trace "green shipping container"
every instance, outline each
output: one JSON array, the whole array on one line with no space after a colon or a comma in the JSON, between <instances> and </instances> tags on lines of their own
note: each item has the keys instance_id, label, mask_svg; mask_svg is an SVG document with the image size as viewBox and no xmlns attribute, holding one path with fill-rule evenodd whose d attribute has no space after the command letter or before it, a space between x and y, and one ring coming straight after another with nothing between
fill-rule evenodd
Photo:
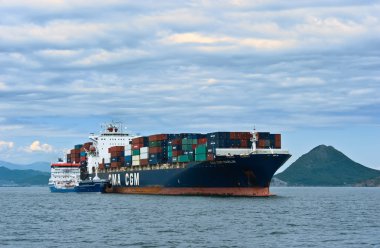
<instances>
[{"instance_id":1,"label":"green shipping container","mask_svg":"<svg viewBox=\"0 0 380 248\"><path fill-rule=\"evenodd\" d=\"M201 145L197 146L195 150L195 154L205 154L207 153L207 149L206 145Z\"/></svg>"},{"instance_id":2,"label":"green shipping container","mask_svg":"<svg viewBox=\"0 0 380 248\"><path fill-rule=\"evenodd\" d=\"M187 162L194 161L194 160L192 155L181 155L179 156L178 157L178 162Z\"/></svg>"},{"instance_id":3,"label":"green shipping container","mask_svg":"<svg viewBox=\"0 0 380 248\"><path fill-rule=\"evenodd\" d=\"M162 145L162 141L150 141L149 143L149 147L161 147Z\"/></svg>"},{"instance_id":4,"label":"green shipping container","mask_svg":"<svg viewBox=\"0 0 380 248\"><path fill-rule=\"evenodd\" d=\"M197 144L198 140L197 142L197 139L192 139L184 138L186 139L182 139L182 145L190 145Z\"/></svg>"},{"instance_id":5,"label":"green shipping container","mask_svg":"<svg viewBox=\"0 0 380 248\"><path fill-rule=\"evenodd\" d=\"M204 154L196 154L195 157L195 161L206 161L207 159L207 154L206 153Z\"/></svg>"},{"instance_id":6,"label":"green shipping container","mask_svg":"<svg viewBox=\"0 0 380 248\"><path fill-rule=\"evenodd\" d=\"M132 155L140 155L140 150L132 150Z\"/></svg>"},{"instance_id":7,"label":"green shipping container","mask_svg":"<svg viewBox=\"0 0 380 248\"><path fill-rule=\"evenodd\" d=\"M183 138L181 142L182 144L183 145L187 145L188 144L188 140L186 137L184 140Z\"/></svg>"},{"instance_id":8,"label":"green shipping container","mask_svg":"<svg viewBox=\"0 0 380 248\"><path fill-rule=\"evenodd\" d=\"M192 149L192 145L190 144L191 145L185 144L187 145L182 145L182 150L187 151L191 151Z\"/></svg>"}]
</instances>

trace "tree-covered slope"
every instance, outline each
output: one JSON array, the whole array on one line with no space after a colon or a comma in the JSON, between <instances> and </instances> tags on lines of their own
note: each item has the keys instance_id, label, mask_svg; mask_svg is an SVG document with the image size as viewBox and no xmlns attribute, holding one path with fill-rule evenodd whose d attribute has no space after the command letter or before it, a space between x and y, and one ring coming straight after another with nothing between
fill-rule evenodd
<instances>
[{"instance_id":1,"label":"tree-covered slope","mask_svg":"<svg viewBox=\"0 0 380 248\"><path fill-rule=\"evenodd\" d=\"M321 145L316 147L306 154L303 155L292 164L283 172L275 176L277 178L288 183L288 185L322 186L335 186L354 185L369 179L375 178L380 176L380 171L369 168L353 161L341 152L331 146Z\"/></svg>"},{"instance_id":2,"label":"tree-covered slope","mask_svg":"<svg viewBox=\"0 0 380 248\"><path fill-rule=\"evenodd\" d=\"M3 167L0 167L0 179L1 185L16 185L20 186L37 185L47 185L51 173L32 170L11 170L7 168Z\"/></svg>"}]
</instances>

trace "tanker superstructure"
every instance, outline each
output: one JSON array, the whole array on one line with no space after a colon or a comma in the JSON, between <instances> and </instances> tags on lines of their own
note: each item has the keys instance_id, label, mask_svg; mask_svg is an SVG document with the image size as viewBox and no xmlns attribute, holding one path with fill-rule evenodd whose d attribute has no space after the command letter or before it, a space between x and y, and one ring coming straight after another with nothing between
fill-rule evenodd
<instances>
[{"instance_id":1,"label":"tanker superstructure","mask_svg":"<svg viewBox=\"0 0 380 248\"><path fill-rule=\"evenodd\" d=\"M196 133L164 134L156 134L148 136L136 136L125 133L121 125L110 124L98 135L90 134L91 145L86 149L86 159L80 162L85 169L81 172L82 179L93 178L96 173L102 180L109 180L110 184L105 189L105 193L152 194L177 195L222 195L245 196L270 196L269 190L270 182L274 174L291 156L287 151L281 149L281 135L264 132L216 132L204 134Z\"/></svg>"}]
</instances>

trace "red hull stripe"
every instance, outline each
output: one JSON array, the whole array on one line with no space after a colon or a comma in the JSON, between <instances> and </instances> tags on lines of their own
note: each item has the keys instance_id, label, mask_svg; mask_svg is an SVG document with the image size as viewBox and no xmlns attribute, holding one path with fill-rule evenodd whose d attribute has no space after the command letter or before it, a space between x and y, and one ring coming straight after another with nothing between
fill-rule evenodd
<instances>
[{"instance_id":1,"label":"red hull stripe","mask_svg":"<svg viewBox=\"0 0 380 248\"><path fill-rule=\"evenodd\" d=\"M247 188L195 188L174 188L152 187L112 187L110 188L106 188L106 193L113 193L136 194L143 194L166 195L208 195L231 196L270 196L269 187L261 188L257 187Z\"/></svg>"}]
</instances>

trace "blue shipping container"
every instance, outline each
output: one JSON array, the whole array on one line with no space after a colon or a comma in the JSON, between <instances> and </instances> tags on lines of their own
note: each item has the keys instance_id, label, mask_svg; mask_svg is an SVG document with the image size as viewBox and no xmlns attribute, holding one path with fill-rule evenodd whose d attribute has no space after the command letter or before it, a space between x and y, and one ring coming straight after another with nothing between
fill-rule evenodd
<instances>
[{"instance_id":1,"label":"blue shipping container","mask_svg":"<svg viewBox=\"0 0 380 248\"><path fill-rule=\"evenodd\" d=\"M132 156L130 154L129 156L125 156L125 162L130 162L131 164L132 160Z\"/></svg>"}]
</instances>

